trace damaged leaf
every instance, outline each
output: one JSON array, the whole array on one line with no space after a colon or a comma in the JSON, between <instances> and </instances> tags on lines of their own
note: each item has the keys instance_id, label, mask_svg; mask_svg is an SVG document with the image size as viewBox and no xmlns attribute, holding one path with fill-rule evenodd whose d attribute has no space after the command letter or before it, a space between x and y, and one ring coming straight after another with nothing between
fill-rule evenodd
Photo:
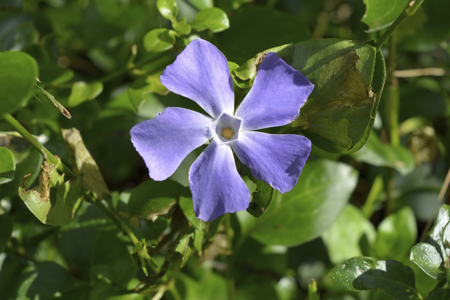
<instances>
[{"instance_id":1,"label":"damaged leaf","mask_svg":"<svg viewBox=\"0 0 450 300\"><path fill-rule=\"evenodd\" d=\"M39 177L39 185L29 190L25 190L28 178L31 174L25 176L19 189L19 196L30 210L42 223L57 226L65 225L73 221L76 212L81 203L83 194L83 184L80 176L73 177L70 181L64 182L64 175L59 175L54 164L49 164L46 162L41 166L42 171Z\"/></svg>"},{"instance_id":2,"label":"damaged leaf","mask_svg":"<svg viewBox=\"0 0 450 300\"><path fill-rule=\"evenodd\" d=\"M79 131L75 128L69 129L61 129L63 137L69 151L72 161L73 171L75 175L81 175L83 180L89 188L95 192L100 198L104 198L106 195L110 195L109 190L97 165L87 149L83 141Z\"/></svg>"}]
</instances>

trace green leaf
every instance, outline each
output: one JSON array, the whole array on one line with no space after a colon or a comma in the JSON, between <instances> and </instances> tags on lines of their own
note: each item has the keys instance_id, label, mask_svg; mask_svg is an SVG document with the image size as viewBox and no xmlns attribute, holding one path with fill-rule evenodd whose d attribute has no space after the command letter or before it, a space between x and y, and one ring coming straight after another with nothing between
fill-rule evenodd
<instances>
[{"instance_id":1,"label":"green leaf","mask_svg":"<svg viewBox=\"0 0 450 300\"><path fill-rule=\"evenodd\" d=\"M382 144L379 138L375 132L372 132L369 136L366 144L358 151L352 154L352 156L355 160L367 163L376 166L381 166L395 168L401 175L406 175L414 170L415 164L414 159L409 149L401 145L397 146L387 145Z\"/></svg>"},{"instance_id":2,"label":"green leaf","mask_svg":"<svg viewBox=\"0 0 450 300\"><path fill-rule=\"evenodd\" d=\"M169 20L174 21L175 21L178 14L178 7L176 1L177 0L157 0L157 6L158 10L163 17Z\"/></svg>"},{"instance_id":3,"label":"green leaf","mask_svg":"<svg viewBox=\"0 0 450 300\"><path fill-rule=\"evenodd\" d=\"M365 43L331 39L313 40L294 45L292 60L292 67L298 70L310 80L316 86L306 103L301 109L300 116L292 125L308 137L317 146L330 152L341 153L353 152L359 149L355 147L360 140L365 138L369 126L373 124L371 118L378 94L372 91L372 82L376 58L375 48Z\"/></svg>"},{"instance_id":4,"label":"green leaf","mask_svg":"<svg viewBox=\"0 0 450 300\"><path fill-rule=\"evenodd\" d=\"M380 30L387 27L392 24L395 20L401 13L404 9L409 0L364 0L366 7L366 12L363 17L362 22L366 23L371 28L367 31L370 32Z\"/></svg>"},{"instance_id":5,"label":"green leaf","mask_svg":"<svg viewBox=\"0 0 450 300\"><path fill-rule=\"evenodd\" d=\"M87 286L78 282L70 275L66 269L54 262L42 262L35 265L31 265L23 271L19 279L21 283L17 292L17 299L54 299L55 295L57 295L62 299L75 299L74 295L78 296L78 299L83 299L87 296L88 290Z\"/></svg>"},{"instance_id":6,"label":"green leaf","mask_svg":"<svg viewBox=\"0 0 450 300\"><path fill-rule=\"evenodd\" d=\"M250 214L257 218L261 217L265 212L269 206L273 198L274 194L274 189L268 184L253 177L252 176L251 180L256 183L256 191L253 192L252 200L247 210Z\"/></svg>"},{"instance_id":7,"label":"green leaf","mask_svg":"<svg viewBox=\"0 0 450 300\"><path fill-rule=\"evenodd\" d=\"M404 257L415 243L417 238L417 233L416 222L413 210L408 206L386 217L380 224L377 230L378 232L376 241L374 245L374 256L377 258L387 260L387 259L402 260Z\"/></svg>"},{"instance_id":8,"label":"green leaf","mask_svg":"<svg viewBox=\"0 0 450 300\"><path fill-rule=\"evenodd\" d=\"M81 81L82 82L77 82L72 85L72 90L67 103L67 107L74 107L88 100L92 100L96 98L103 90L103 84L100 82L96 82L88 83Z\"/></svg>"},{"instance_id":9,"label":"green leaf","mask_svg":"<svg viewBox=\"0 0 450 300\"><path fill-rule=\"evenodd\" d=\"M42 223L57 226L65 225L73 221L76 212L83 199L83 184L81 176L77 176L64 183L64 176L57 173L55 165L44 162L39 180L39 186L29 190L26 189L29 174L25 176L19 189L19 195L29 209ZM54 192L50 192L53 188Z\"/></svg>"},{"instance_id":10,"label":"green leaf","mask_svg":"<svg viewBox=\"0 0 450 300\"><path fill-rule=\"evenodd\" d=\"M330 261L334 264L341 263L346 260L356 256L361 256L368 253L369 248L374 242L376 238L376 233L372 224L364 217L359 209L350 204L348 204L336 220L322 235L323 242L324 242L328 249L333 249L329 251Z\"/></svg>"},{"instance_id":11,"label":"green leaf","mask_svg":"<svg viewBox=\"0 0 450 300\"><path fill-rule=\"evenodd\" d=\"M188 221L198 230L201 232L203 232L206 226L206 224L204 221L197 219L194 211L192 198L180 196L179 203L180 207Z\"/></svg>"},{"instance_id":12,"label":"green leaf","mask_svg":"<svg viewBox=\"0 0 450 300\"><path fill-rule=\"evenodd\" d=\"M59 84L64 83L68 81L73 78L74 74L74 73L71 69L67 68L63 68L56 65L46 65L39 68L40 75L39 76L39 80L44 83L46 84L50 83L55 84Z\"/></svg>"},{"instance_id":13,"label":"green leaf","mask_svg":"<svg viewBox=\"0 0 450 300\"><path fill-rule=\"evenodd\" d=\"M4 215L0 215L0 253L2 253L6 247L7 243L10 239L12 234L13 224L11 219L8 215L2 214Z\"/></svg>"},{"instance_id":14,"label":"green leaf","mask_svg":"<svg viewBox=\"0 0 450 300\"><path fill-rule=\"evenodd\" d=\"M147 52L160 52L165 51L171 49L175 42L175 38L177 34L176 32L165 28L155 29L150 31L145 35L143 40L144 46Z\"/></svg>"},{"instance_id":15,"label":"green leaf","mask_svg":"<svg viewBox=\"0 0 450 300\"><path fill-rule=\"evenodd\" d=\"M177 22L172 23L173 29L181 35L189 35L191 31L191 26L188 24L186 24L187 19L186 18L182 18Z\"/></svg>"},{"instance_id":16,"label":"green leaf","mask_svg":"<svg viewBox=\"0 0 450 300\"><path fill-rule=\"evenodd\" d=\"M189 189L184 187L178 183L171 180L161 181L163 182L148 180L132 190L128 204L128 212L132 215L143 217L150 220L155 220L159 216L170 216L175 208L180 196L191 197Z\"/></svg>"},{"instance_id":17,"label":"green leaf","mask_svg":"<svg viewBox=\"0 0 450 300\"><path fill-rule=\"evenodd\" d=\"M152 74L145 77L142 77L133 82L128 89L128 94L131 102L137 111L139 111L145 101L150 101L148 94L155 93L161 95L165 95L169 93L166 87L162 85L160 80L160 76L162 72L157 72L159 73ZM164 106L161 107L164 109Z\"/></svg>"},{"instance_id":18,"label":"green leaf","mask_svg":"<svg viewBox=\"0 0 450 300\"><path fill-rule=\"evenodd\" d=\"M274 197L270 206L262 217L258 219L250 218L249 223L245 225L247 234L264 244L287 245L297 245L317 237L332 224L344 207L356 185L357 177L357 172L348 165L325 160L309 161L304 168L297 184L291 191L283 195L279 194Z\"/></svg>"},{"instance_id":19,"label":"green leaf","mask_svg":"<svg viewBox=\"0 0 450 300\"><path fill-rule=\"evenodd\" d=\"M201 31L207 29L211 30L213 32L220 32L225 30L230 27L230 23L228 18L225 12L218 8L213 7L209 8L206 8L202 10L197 14L192 22L191 26L195 31Z\"/></svg>"},{"instance_id":20,"label":"green leaf","mask_svg":"<svg viewBox=\"0 0 450 300\"><path fill-rule=\"evenodd\" d=\"M38 70L36 61L26 53L15 51L0 52L0 83L1 81L0 90L0 116L13 110L19 107L23 101L27 99L31 95L30 93L36 81L38 74Z\"/></svg>"},{"instance_id":21,"label":"green leaf","mask_svg":"<svg viewBox=\"0 0 450 300\"><path fill-rule=\"evenodd\" d=\"M444 245L442 238L445 229L447 225L450 221L450 205L442 205L438 212L434 222L434 225L430 231L427 235L425 242L434 246L442 257L448 257L448 253L446 248L450 248L449 246Z\"/></svg>"},{"instance_id":22,"label":"green leaf","mask_svg":"<svg viewBox=\"0 0 450 300\"><path fill-rule=\"evenodd\" d=\"M105 199L106 196L110 194L109 190L95 161L87 149L79 132L75 127L70 129L61 129L63 138L68 149L72 162L73 170L75 175L82 176L83 182L93 191L97 194L100 199Z\"/></svg>"},{"instance_id":23,"label":"green leaf","mask_svg":"<svg viewBox=\"0 0 450 300\"><path fill-rule=\"evenodd\" d=\"M356 257L334 267L330 272L329 276L341 286L352 291L371 290L378 289L398 300L412 299L416 296L415 287L415 279L412 269L396 261L378 261L368 257Z\"/></svg>"},{"instance_id":24,"label":"green leaf","mask_svg":"<svg viewBox=\"0 0 450 300\"><path fill-rule=\"evenodd\" d=\"M12 152L6 148L2 147L0 147L0 184L8 183L9 182L13 180L15 175L15 168L16 168L14 156Z\"/></svg>"},{"instance_id":25,"label":"green leaf","mask_svg":"<svg viewBox=\"0 0 450 300\"><path fill-rule=\"evenodd\" d=\"M427 300L445 300L450 299L450 289L437 288L436 290L430 292L428 297Z\"/></svg>"},{"instance_id":26,"label":"green leaf","mask_svg":"<svg viewBox=\"0 0 450 300\"><path fill-rule=\"evenodd\" d=\"M435 279L441 280L441 279L445 278L445 274L440 268L443 263L443 260L440 254L435 247L429 244L425 243L420 243L416 245L411 249L410 260L415 263L418 267L422 269L426 274Z\"/></svg>"}]
</instances>

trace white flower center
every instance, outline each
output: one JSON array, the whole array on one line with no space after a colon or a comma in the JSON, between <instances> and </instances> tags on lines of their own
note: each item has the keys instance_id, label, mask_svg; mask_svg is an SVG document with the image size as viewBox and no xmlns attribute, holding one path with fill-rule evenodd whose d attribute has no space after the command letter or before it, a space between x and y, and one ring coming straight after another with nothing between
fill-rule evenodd
<instances>
[{"instance_id":1,"label":"white flower center","mask_svg":"<svg viewBox=\"0 0 450 300\"><path fill-rule=\"evenodd\" d=\"M223 113L210 127L216 141L227 144L237 139L238 139L241 124L242 120L231 115Z\"/></svg>"}]
</instances>

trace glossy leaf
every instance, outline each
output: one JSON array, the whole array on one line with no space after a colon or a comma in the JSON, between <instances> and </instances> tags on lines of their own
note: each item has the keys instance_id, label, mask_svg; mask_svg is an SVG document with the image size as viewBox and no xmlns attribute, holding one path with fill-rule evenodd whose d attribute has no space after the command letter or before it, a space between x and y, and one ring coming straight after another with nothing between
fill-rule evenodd
<instances>
[{"instance_id":1,"label":"glossy leaf","mask_svg":"<svg viewBox=\"0 0 450 300\"><path fill-rule=\"evenodd\" d=\"M405 254L407 254L416 241L417 235L416 221L414 215L414 213L411 208L407 206L388 216L380 223L377 230L378 232L376 241L374 245L374 254L376 258L387 260L388 259L402 260Z\"/></svg>"},{"instance_id":2,"label":"glossy leaf","mask_svg":"<svg viewBox=\"0 0 450 300\"><path fill-rule=\"evenodd\" d=\"M79 132L75 127L70 129L61 129L63 138L69 151L72 162L73 170L75 175L82 175L82 180L89 188L95 192L100 199L105 199L106 196L110 194L109 190L95 161L87 149Z\"/></svg>"},{"instance_id":3,"label":"glossy leaf","mask_svg":"<svg viewBox=\"0 0 450 300\"><path fill-rule=\"evenodd\" d=\"M191 31L191 26L188 24L186 24L186 18L182 18L177 22L172 23L173 29L181 35L189 35Z\"/></svg>"},{"instance_id":4,"label":"glossy leaf","mask_svg":"<svg viewBox=\"0 0 450 300\"><path fill-rule=\"evenodd\" d=\"M415 287L415 279L412 269L396 261L378 261L368 257L356 257L334 267L330 272L330 277L341 286L352 291L371 290L378 289L398 300L412 299L416 296Z\"/></svg>"},{"instance_id":5,"label":"glossy leaf","mask_svg":"<svg viewBox=\"0 0 450 300\"><path fill-rule=\"evenodd\" d=\"M68 100L67 105L69 107L73 107L77 106L86 101L95 99L103 90L103 84L100 82L85 83L87 82L80 81L73 84L71 93Z\"/></svg>"},{"instance_id":6,"label":"glossy leaf","mask_svg":"<svg viewBox=\"0 0 450 300\"><path fill-rule=\"evenodd\" d=\"M407 0L364 0L366 7L366 12L362 20L365 23L370 26L369 32L380 30L385 28L392 24L395 20L401 13L404 9L406 5L409 1Z\"/></svg>"},{"instance_id":7,"label":"glossy leaf","mask_svg":"<svg viewBox=\"0 0 450 300\"><path fill-rule=\"evenodd\" d=\"M364 162L376 166L390 167L396 169L400 174L405 175L411 172L415 166L414 159L409 149L401 145L397 146L382 144L379 138L375 132L372 132L369 137L366 144L358 151L352 154L352 157L358 161Z\"/></svg>"},{"instance_id":8,"label":"glossy leaf","mask_svg":"<svg viewBox=\"0 0 450 300\"><path fill-rule=\"evenodd\" d=\"M157 0L157 3L156 3L158 10L163 17L167 19L172 21L176 20L176 18L178 14L178 7L176 1L177 0Z\"/></svg>"},{"instance_id":9,"label":"glossy leaf","mask_svg":"<svg viewBox=\"0 0 450 300\"><path fill-rule=\"evenodd\" d=\"M322 234L322 238L329 251L330 260L334 265L356 256L361 256L368 253L369 247L375 242L376 234L374 227L362 214L360 210L350 204L348 204L333 224Z\"/></svg>"},{"instance_id":10,"label":"glossy leaf","mask_svg":"<svg viewBox=\"0 0 450 300\"><path fill-rule=\"evenodd\" d=\"M440 254L435 247L429 244L425 243L420 243L411 248L410 260L423 270L426 274L435 279L439 280L445 278L445 273L439 268L443 265L443 260Z\"/></svg>"},{"instance_id":11,"label":"glossy leaf","mask_svg":"<svg viewBox=\"0 0 450 300\"><path fill-rule=\"evenodd\" d=\"M206 226L205 222L196 218L195 213L193 206L193 202L191 198L180 196L179 203L180 207L188 221L195 227L198 231L203 232Z\"/></svg>"},{"instance_id":12,"label":"glossy leaf","mask_svg":"<svg viewBox=\"0 0 450 300\"><path fill-rule=\"evenodd\" d=\"M163 182L148 180L132 190L128 204L128 210L130 214L146 218L154 221L159 216L170 216L170 215L176 207L180 196L191 197L189 189L184 187L178 183L170 180L162 181Z\"/></svg>"},{"instance_id":13,"label":"glossy leaf","mask_svg":"<svg viewBox=\"0 0 450 300\"><path fill-rule=\"evenodd\" d=\"M38 70L36 61L26 53L15 51L0 52L0 83L1 81L0 90L0 115L10 112L16 108L18 108L22 102L28 98L38 76Z\"/></svg>"},{"instance_id":14,"label":"glossy leaf","mask_svg":"<svg viewBox=\"0 0 450 300\"><path fill-rule=\"evenodd\" d=\"M160 52L165 51L171 49L175 42L177 33L174 31L163 28L160 29L155 29L150 31L145 35L143 40L144 46L147 52Z\"/></svg>"},{"instance_id":15,"label":"glossy leaf","mask_svg":"<svg viewBox=\"0 0 450 300\"><path fill-rule=\"evenodd\" d=\"M19 189L19 195L29 209L42 223L57 226L65 225L73 221L76 212L83 199L83 184L80 176L75 177L64 183L64 176L57 173L55 165L44 162L39 180L39 185L30 190L26 190L28 175L26 175ZM50 193L53 188L54 192Z\"/></svg>"},{"instance_id":16,"label":"glossy leaf","mask_svg":"<svg viewBox=\"0 0 450 300\"><path fill-rule=\"evenodd\" d=\"M0 147L0 184L8 183L9 182L13 180L15 175L15 168L16 168L14 156L11 151L6 148L2 147Z\"/></svg>"},{"instance_id":17,"label":"glossy leaf","mask_svg":"<svg viewBox=\"0 0 450 300\"><path fill-rule=\"evenodd\" d=\"M438 212L438 213L435 219L434 224L430 231L427 235L425 242L434 246L443 258L447 255L446 247L447 248L444 244L442 237L445 229L447 225L450 221L450 205L442 205Z\"/></svg>"},{"instance_id":18,"label":"glossy leaf","mask_svg":"<svg viewBox=\"0 0 450 300\"><path fill-rule=\"evenodd\" d=\"M260 242L265 244L286 245L297 245L317 237L332 224L344 207L356 185L357 174L355 170L345 164L322 160L307 162L297 184L293 190L283 195L279 194L275 197L264 215L258 219L251 218L245 226L245 232Z\"/></svg>"},{"instance_id":19,"label":"glossy leaf","mask_svg":"<svg viewBox=\"0 0 450 300\"><path fill-rule=\"evenodd\" d=\"M4 214L0 216L0 253L2 253L6 247L7 243L10 239L12 234L13 224L11 219L8 215Z\"/></svg>"},{"instance_id":20,"label":"glossy leaf","mask_svg":"<svg viewBox=\"0 0 450 300\"><path fill-rule=\"evenodd\" d=\"M230 27L230 23L228 18L225 12L218 8L213 7L209 8L206 8L202 10L197 14L192 22L191 26L195 31L201 31L207 29L211 30L213 32L220 32L225 30Z\"/></svg>"}]
</instances>

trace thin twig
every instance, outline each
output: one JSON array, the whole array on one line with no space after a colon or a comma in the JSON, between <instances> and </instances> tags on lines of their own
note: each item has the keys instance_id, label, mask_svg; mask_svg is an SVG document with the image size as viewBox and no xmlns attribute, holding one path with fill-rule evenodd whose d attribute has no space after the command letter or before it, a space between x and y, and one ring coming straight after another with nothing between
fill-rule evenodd
<instances>
[{"instance_id":1,"label":"thin twig","mask_svg":"<svg viewBox=\"0 0 450 300\"><path fill-rule=\"evenodd\" d=\"M393 75L396 77L411 77L430 76L442 76L446 75L446 70L441 68L425 68L423 69L402 70L396 70Z\"/></svg>"}]
</instances>

